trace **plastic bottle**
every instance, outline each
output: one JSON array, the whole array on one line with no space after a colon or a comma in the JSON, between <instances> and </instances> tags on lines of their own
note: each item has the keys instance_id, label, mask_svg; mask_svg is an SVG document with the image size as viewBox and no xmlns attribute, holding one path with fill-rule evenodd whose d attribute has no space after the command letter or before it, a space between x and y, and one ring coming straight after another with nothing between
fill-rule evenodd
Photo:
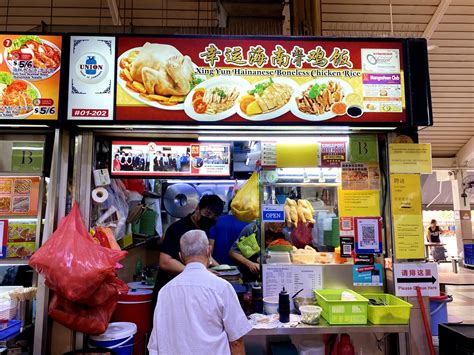
<instances>
[{"instance_id":1,"label":"plastic bottle","mask_svg":"<svg viewBox=\"0 0 474 355\"><path fill-rule=\"evenodd\" d=\"M279 306L278 310L279 314L279 319L281 323L287 323L289 322L290 314L290 301L288 292L286 291L284 287L283 288L279 295Z\"/></svg>"},{"instance_id":2,"label":"plastic bottle","mask_svg":"<svg viewBox=\"0 0 474 355\"><path fill-rule=\"evenodd\" d=\"M350 339L350 336L347 334L341 334L340 339L338 343L336 348L337 350L336 354L339 355L355 355L355 351Z\"/></svg>"}]
</instances>

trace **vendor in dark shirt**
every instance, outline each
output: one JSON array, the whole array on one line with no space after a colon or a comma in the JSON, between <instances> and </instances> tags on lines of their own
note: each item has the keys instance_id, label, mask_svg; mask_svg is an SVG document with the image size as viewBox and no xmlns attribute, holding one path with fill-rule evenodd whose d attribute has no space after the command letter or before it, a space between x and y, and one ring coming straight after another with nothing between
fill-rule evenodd
<instances>
[{"instance_id":1,"label":"vendor in dark shirt","mask_svg":"<svg viewBox=\"0 0 474 355\"><path fill-rule=\"evenodd\" d=\"M224 203L217 195L204 195L201 199L195 211L191 214L174 223L167 228L160 250L159 263L159 269L155 289L158 290L177 275L183 271L185 267L179 256L180 248L180 239L183 234L191 230L199 229L204 231L209 237L209 231L215 224L218 217L222 214ZM212 266L218 265L212 258L211 262Z\"/></svg>"},{"instance_id":2,"label":"vendor in dark shirt","mask_svg":"<svg viewBox=\"0 0 474 355\"><path fill-rule=\"evenodd\" d=\"M434 218L431 222L429 227L427 231L427 238L428 242L433 243L441 243L440 237L443 232L439 226L438 227L437 222Z\"/></svg>"}]
</instances>

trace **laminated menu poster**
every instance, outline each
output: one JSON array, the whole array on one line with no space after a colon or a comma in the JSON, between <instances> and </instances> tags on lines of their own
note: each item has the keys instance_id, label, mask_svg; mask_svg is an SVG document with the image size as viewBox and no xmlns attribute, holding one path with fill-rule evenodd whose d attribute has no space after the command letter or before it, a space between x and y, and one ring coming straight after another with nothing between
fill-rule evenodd
<instances>
[{"instance_id":1,"label":"laminated menu poster","mask_svg":"<svg viewBox=\"0 0 474 355\"><path fill-rule=\"evenodd\" d=\"M62 36L37 35L27 34L20 35L16 34L0 34L0 41L0 91L2 98L2 104L0 108L0 120L5 119L52 120L57 120L60 83L61 55Z\"/></svg>"},{"instance_id":2,"label":"laminated menu poster","mask_svg":"<svg viewBox=\"0 0 474 355\"><path fill-rule=\"evenodd\" d=\"M300 297L313 298L314 296L313 290L323 289L323 267L316 265L289 265L263 264L263 297L274 296L278 296L283 287L284 287L291 296L301 289L304 289L299 295Z\"/></svg>"},{"instance_id":3,"label":"laminated menu poster","mask_svg":"<svg viewBox=\"0 0 474 355\"><path fill-rule=\"evenodd\" d=\"M407 173L432 174L432 163L431 144L427 143L414 144L406 143L391 143L389 146L389 157L390 173Z\"/></svg>"},{"instance_id":4,"label":"laminated menu poster","mask_svg":"<svg viewBox=\"0 0 474 355\"><path fill-rule=\"evenodd\" d=\"M30 216L37 216L38 207L40 182L40 177L33 177L19 176L17 177L0 177L0 216L13 216L17 215Z\"/></svg>"},{"instance_id":5,"label":"laminated menu poster","mask_svg":"<svg viewBox=\"0 0 474 355\"><path fill-rule=\"evenodd\" d=\"M344 190L380 190L380 170L378 164L353 163L349 163L343 162L341 164L342 170L341 174L342 188Z\"/></svg>"},{"instance_id":6,"label":"laminated menu poster","mask_svg":"<svg viewBox=\"0 0 474 355\"><path fill-rule=\"evenodd\" d=\"M424 235L423 224L421 215L394 215L393 218L394 240L395 248L395 255L396 259L425 259L424 242Z\"/></svg>"},{"instance_id":7,"label":"laminated menu poster","mask_svg":"<svg viewBox=\"0 0 474 355\"><path fill-rule=\"evenodd\" d=\"M390 174L391 190L391 199L392 215L415 215L422 216L422 197L420 175L416 174Z\"/></svg>"},{"instance_id":8,"label":"laminated menu poster","mask_svg":"<svg viewBox=\"0 0 474 355\"><path fill-rule=\"evenodd\" d=\"M338 197L339 215L342 217L363 217L380 216L380 192L377 190L348 190L338 189Z\"/></svg>"},{"instance_id":9,"label":"laminated menu poster","mask_svg":"<svg viewBox=\"0 0 474 355\"><path fill-rule=\"evenodd\" d=\"M260 124L265 121L270 124L323 122L356 125L371 123L399 125L406 122L403 47L402 41L354 41L313 39L271 38L187 37L183 36L137 37L118 37L116 120L132 120L166 122L172 118L173 122L202 123L232 123Z\"/></svg>"},{"instance_id":10,"label":"laminated menu poster","mask_svg":"<svg viewBox=\"0 0 474 355\"><path fill-rule=\"evenodd\" d=\"M112 141L112 157L111 176L125 176L129 175L144 176L230 176L230 159L231 150L230 143L178 142L148 142Z\"/></svg>"}]
</instances>

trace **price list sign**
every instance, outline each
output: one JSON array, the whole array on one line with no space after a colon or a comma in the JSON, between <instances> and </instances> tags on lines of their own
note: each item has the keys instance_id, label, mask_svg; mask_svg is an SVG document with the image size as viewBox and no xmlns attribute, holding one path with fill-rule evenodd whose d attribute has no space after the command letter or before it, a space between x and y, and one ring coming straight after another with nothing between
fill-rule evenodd
<instances>
[{"instance_id":1,"label":"price list sign","mask_svg":"<svg viewBox=\"0 0 474 355\"><path fill-rule=\"evenodd\" d=\"M27 34L22 35L4 34L0 37L1 52L4 60L0 62L0 91L2 95L2 104L0 108L0 119L57 120L58 116L59 86L60 80L62 36L42 36Z\"/></svg>"}]
</instances>

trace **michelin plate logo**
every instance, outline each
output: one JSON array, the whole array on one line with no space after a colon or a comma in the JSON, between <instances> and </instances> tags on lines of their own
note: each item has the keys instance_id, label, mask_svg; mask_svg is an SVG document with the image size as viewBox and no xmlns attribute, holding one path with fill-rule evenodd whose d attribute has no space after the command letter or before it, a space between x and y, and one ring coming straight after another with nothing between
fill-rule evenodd
<instances>
[{"instance_id":1,"label":"michelin plate logo","mask_svg":"<svg viewBox=\"0 0 474 355\"><path fill-rule=\"evenodd\" d=\"M75 68L77 78L86 83L98 83L106 77L108 70L108 64L104 57L100 54L96 53L87 53L80 56L76 63Z\"/></svg>"}]
</instances>

